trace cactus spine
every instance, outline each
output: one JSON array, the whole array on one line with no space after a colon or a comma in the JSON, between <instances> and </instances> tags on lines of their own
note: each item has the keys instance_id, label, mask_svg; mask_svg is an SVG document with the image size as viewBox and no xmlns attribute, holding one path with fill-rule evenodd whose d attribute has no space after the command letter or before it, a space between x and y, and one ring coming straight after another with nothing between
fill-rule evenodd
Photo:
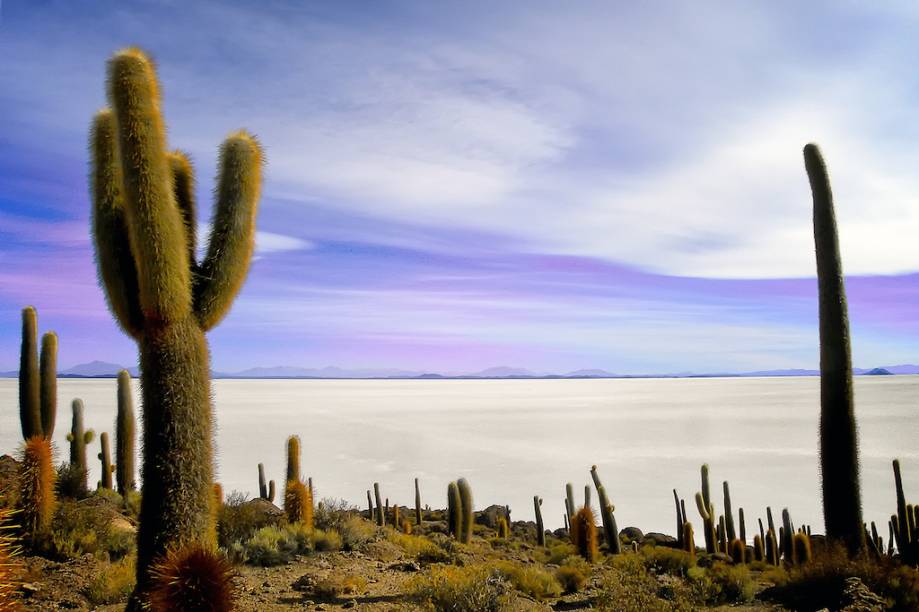
<instances>
[{"instance_id":1,"label":"cactus spine","mask_svg":"<svg viewBox=\"0 0 919 612\"><path fill-rule=\"evenodd\" d=\"M846 297L832 193L826 167L819 148L812 143L804 147L804 157L813 197L813 216L819 297L821 385L820 456L824 519L827 537L844 543L853 555L865 546L860 489L857 427L855 415L850 342Z\"/></svg>"},{"instance_id":2,"label":"cactus spine","mask_svg":"<svg viewBox=\"0 0 919 612\"><path fill-rule=\"evenodd\" d=\"M418 477L414 479L415 491L415 513L416 525L421 525L422 521L422 511L420 490Z\"/></svg>"},{"instance_id":3,"label":"cactus spine","mask_svg":"<svg viewBox=\"0 0 919 612\"><path fill-rule=\"evenodd\" d=\"M72 401L72 420L71 431L66 438L70 444L70 464L80 471L82 475L82 481L81 490L85 491L87 487L88 466L86 448L87 444L91 443L94 437L94 432L91 430L85 430L83 414L84 408L82 400L77 398Z\"/></svg>"},{"instance_id":4,"label":"cactus spine","mask_svg":"<svg viewBox=\"0 0 919 612\"><path fill-rule=\"evenodd\" d=\"M534 497L534 507L536 524L537 538L537 542L539 546L543 547L546 545L545 530L541 510L542 500L538 495Z\"/></svg>"},{"instance_id":5,"label":"cactus spine","mask_svg":"<svg viewBox=\"0 0 919 612\"><path fill-rule=\"evenodd\" d=\"M134 463L135 453L135 421L130 382L131 378L127 370L121 370L118 375L117 388L116 456L116 481L118 492L123 496L136 488Z\"/></svg>"},{"instance_id":6,"label":"cactus spine","mask_svg":"<svg viewBox=\"0 0 919 612\"><path fill-rule=\"evenodd\" d=\"M461 535L460 540L468 545L471 541L473 530L473 500L471 488L468 482L465 478L460 478L457 482L457 486L461 504Z\"/></svg>"},{"instance_id":7,"label":"cactus spine","mask_svg":"<svg viewBox=\"0 0 919 612\"><path fill-rule=\"evenodd\" d=\"M244 280L254 246L254 227L261 180L262 152L256 140L244 131L231 134L221 146L212 230L204 261L194 262L195 229L192 167L184 153L168 152L158 84L153 63L138 49L126 49L115 54L108 64L108 96L111 107L96 114L91 129L93 230L99 273L113 316L126 333L137 341L140 355L143 408L143 491L138 536L137 585L131 607L142 605L149 582L149 566L170 548L195 544L214 546L207 536L213 467L209 357L205 333L217 325L229 309Z\"/></svg>"},{"instance_id":8,"label":"cactus spine","mask_svg":"<svg viewBox=\"0 0 919 612\"><path fill-rule=\"evenodd\" d=\"M99 482L100 488L112 490L112 474L115 468L111 462L109 437L107 432L103 432L100 436L100 443L101 449L97 456L101 464L101 478Z\"/></svg>"}]
</instances>

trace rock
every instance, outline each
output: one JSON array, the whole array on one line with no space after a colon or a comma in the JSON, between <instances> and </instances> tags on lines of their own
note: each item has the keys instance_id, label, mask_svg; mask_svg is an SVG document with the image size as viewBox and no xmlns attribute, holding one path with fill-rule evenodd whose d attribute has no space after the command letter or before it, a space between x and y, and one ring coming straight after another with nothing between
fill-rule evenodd
<instances>
[{"instance_id":1,"label":"rock","mask_svg":"<svg viewBox=\"0 0 919 612\"><path fill-rule=\"evenodd\" d=\"M273 518L273 519L282 517L284 515L284 511L269 501L261 498L256 498L245 502L245 506L255 509L258 514L265 517Z\"/></svg>"},{"instance_id":2,"label":"rock","mask_svg":"<svg viewBox=\"0 0 919 612\"><path fill-rule=\"evenodd\" d=\"M841 612L882 612L887 609L886 603L884 599L873 592L857 577L845 578L843 594L841 602Z\"/></svg>"},{"instance_id":3,"label":"rock","mask_svg":"<svg viewBox=\"0 0 919 612\"><path fill-rule=\"evenodd\" d=\"M569 531L564 528L559 528L552 532L555 537L561 539L565 540L569 539Z\"/></svg>"},{"instance_id":4,"label":"rock","mask_svg":"<svg viewBox=\"0 0 919 612\"><path fill-rule=\"evenodd\" d=\"M492 505L475 514L474 521L477 524L481 524L493 529L497 527L498 518L507 514L504 506Z\"/></svg>"},{"instance_id":5,"label":"rock","mask_svg":"<svg viewBox=\"0 0 919 612\"><path fill-rule=\"evenodd\" d=\"M675 546L677 541L674 537L665 534L654 532L649 532L639 539L643 544L652 543L661 546Z\"/></svg>"},{"instance_id":6,"label":"rock","mask_svg":"<svg viewBox=\"0 0 919 612\"><path fill-rule=\"evenodd\" d=\"M408 562L396 563L388 567L388 569L396 571L411 572L417 572L421 570L420 566L417 562L411 561L413 562Z\"/></svg>"},{"instance_id":7,"label":"rock","mask_svg":"<svg viewBox=\"0 0 919 612\"><path fill-rule=\"evenodd\" d=\"M314 586L314 581L312 575L303 575L292 583L291 588L296 591L305 592L311 592Z\"/></svg>"},{"instance_id":8,"label":"rock","mask_svg":"<svg viewBox=\"0 0 919 612\"><path fill-rule=\"evenodd\" d=\"M353 599L352 599L342 605L342 607L348 609L356 607L357 603L357 601Z\"/></svg>"},{"instance_id":9,"label":"rock","mask_svg":"<svg viewBox=\"0 0 919 612\"><path fill-rule=\"evenodd\" d=\"M710 555L700 555L697 561L697 565L704 568L711 567L715 561L719 561L728 564L734 563L730 556L723 553L718 552Z\"/></svg>"},{"instance_id":10,"label":"rock","mask_svg":"<svg viewBox=\"0 0 919 612\"><path fill-rule=\"evenodd\" d=\"M632 541L641 541L643 537L643 532L636 527L627 527L622 529L619 534L621 539L623 539L628 543Z\"/></svg>"}]
</instances>

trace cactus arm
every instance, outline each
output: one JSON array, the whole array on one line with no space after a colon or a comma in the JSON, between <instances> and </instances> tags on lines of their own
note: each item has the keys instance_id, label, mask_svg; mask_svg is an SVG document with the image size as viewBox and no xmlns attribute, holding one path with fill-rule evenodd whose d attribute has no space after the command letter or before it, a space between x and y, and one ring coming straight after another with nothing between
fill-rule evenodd
<instances>
[{"instance_id":1,"label":"cactus arm","mask_svg":"<svg viewBox=\"0 0 919 612\"><path fill-rule=\"evenodd\" d=\"M23 439L27 441L33 437L41 435L40 390L40 379L38 365L37 329L37 317L35 309L30 306L22 309L22 330L19 377L19 395L20 417Z\"/></svg>"},{"instance_id":2,"label":"cactus arm","mask_svg":"<svg viewBox=\"0 0 919 612\"><path fill-rule=\"evenodd\" d=\"M40 397L42 433L48 440L52 437L56 419L57 397L57 356L58 340L55 332L47 332L42 337L40 359Z\"/></svg>"},{"instance_id":3,"label":"cactus arm","mask_svg":"<svg viewBox=\"0 0 919 612\"><path fill-rule=\"evenodd\" d=\"M191 276L182 218L175 201L171 171L165 150L166 136L160 109L159 88L152 62L138 49L127 49L115 54L109 63L108 85L110 102L116 116L119 154L126 201L130 203L124 210L137 272L140 305L146 319L157 324L168 324L188 318L191 306Z\"/></svg>"},{"instance_id":4,"label":"cactus arm","mask_svg":"<svg viewBox=\"0 0 919 612\"><path fill-rule=\"evenodd\" d=\"M91 179L92 193L92 226L99 277L110 308L116 320L126 333L135 338L139 336L143 321L138 297L137 272L130 245L127 226L124 214L121 171L115 152L115 125L114 116L110 110L102 110L94 119L91 130L90 146L92 161Z\"/></svg>"},{"instance_id":5,"label":"cactus arm","mask_svg":"<svg viewBox=\"0 0 919 612\"><path fill-rule=\"evenodd\" d=\"M180 211L185 231L185 238L188 250L189 264L194 272L196 264L197 232L195 188L194 172L190 159L187 154L180 150L176 150L168 154L169 161L173 179L173 191L176 203Z\"/></svg>"},{"instance_id":6,"label":"cactus arm","mask_svg":"<svg viewBox=\"0 0 919 612\"><path fill-rule=\"evenodd\" d=\"M850 552L855 553L865 547L860 488L857 427L855 418L850 339L846 298L833 200L827 169L819 149L815 144L808 144L804 149L805 164L812 192L813 218L818 280L821 387L820 454L824 517L827 537L846 543Z\"/></svg>"},{"instance_id":7,"label":"cactus arm","mask_svg":"<svg viewBox=\"0 0 919 612\"><path fill-rule=\"evenodd\" d=\"M211 329L224 317L245 279L255 244L255 221L261 184L262 151L257 139L245 132L241 131L232 135L223 143L220 153L220 173L207 253L195 277L194 296L195 312L204 331Z\"/></svg>"}]
</instances>

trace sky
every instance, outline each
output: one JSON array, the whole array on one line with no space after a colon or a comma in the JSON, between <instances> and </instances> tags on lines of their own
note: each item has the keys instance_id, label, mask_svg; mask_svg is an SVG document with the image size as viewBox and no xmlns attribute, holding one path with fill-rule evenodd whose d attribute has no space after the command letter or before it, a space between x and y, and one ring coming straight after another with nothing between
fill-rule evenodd
<instances>
[{"instance_id":1,"label":"sky","mask_svg":"<svg viewBox=\"0 0 919 612\"><path fill-rule=\"evenodd\" d=\"M832 176L850 305L854 363L863 367L919 361L919 123L916 119L919 8L913 3L811 2L392 2L1 1L0 18L0 371L18 367L20 308L31 303L38 309L40 328L59 332L61 367L96 360L136 364L136 346L114 325L97 282L89 225L87 136L90 119L105 103L105 60L122 46L139 45L157 60L170 146L189 151L197 171L201 226L207 227L218 145L229 133L243 126L259 136L267 155L254 264L229 316L209 335L214 369L225 371L271 365L395 368L456 373L503 365L556 372L596 367L619 373L716 372L818 366L817 310L810 195L800 150L808 141L821 144Z\"/></svg>"}]
</instances>

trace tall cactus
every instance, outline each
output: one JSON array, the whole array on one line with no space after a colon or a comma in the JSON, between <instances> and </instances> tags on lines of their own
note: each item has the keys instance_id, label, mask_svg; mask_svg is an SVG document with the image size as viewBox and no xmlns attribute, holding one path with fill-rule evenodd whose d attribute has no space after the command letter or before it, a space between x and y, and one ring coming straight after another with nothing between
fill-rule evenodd
<instances>
[{"instance_id":1,"label":"tall cactus","mask_svg":"<svg viewBox=\"0 0 919 612\"><path fill-rule=\"evenodd\" d=\"M112 474L114 470L111 460L109 437L107 432L103 432L100 436L100 452L97 456L100 461L101 467L101 471L100 488L112 490Z\"/></svg>"},{"instance_id":2,"label":"tall cactus","mask_svg":"<svg viewBox=\"0 0 919 612\"><path fill-rule=\"evenodd\" d=\"M82 475L81 490L85 491L87 487L88 466L87 461L86 446L91 443L94 438L94 434L93 430L85 430L83 415L84 407L81 399L77 398L72 401L72 420L71 431L66 438L70 444L70 465L76 468Z\"/></svg>"},{"instance_id":3,"label":"tall cactus","mask_svg":"<svg viewBox=\"0 0 919 612\"><path fill-rule=\"evenodd\" d=\"M534 508L536 524L537 538L537 542L539 546L544 547L546 544L545 531L541 509L543 501L537 494L534 498Z\"/></svg>"},{"instance_id":4,"label":"tall cactus","mask_svg":"<svg viewBox=\"0 0 919 612\"><path fill-rule=\"evenodd\" d=\"M42 435L48 439L52 438L56 418L57 398L57 359L58 341L55 332L47 332L42 336L40 358L40 395Z\"/></svg>"},{"instance_id":5,"label":"tall cactus","mask_svg":"<svg viewBox=\"0 0 919 612\"><path fill-rule=\"evenodd\" d=\"M19 399L21 427L24 440L28 440L36 436L42 436L42 426L40 396L40 379L38 366L37 325L37 315L35 309L30 306L22 309L22 328L20 362L19 379Z\"/></svg>"},{"instance_id":6,"label":"tall cactus","mask_svg":"<svg viewBox=\"0 0 919 612\"><path fill-rule=\"evenodd\" d=\"M375 481L373 485L376 505L375 514L376 523L379 527L383 527L385 521L382 501L379 483Z\"/></svg>"},{"instance_id":7,"label":"tall cactus","mask_svg":"<svg viewBox=\"0 0 919 612\"><path fill-rule=\"evenodd\" d=\"M259 463L258 466L259 496L262 499L268 499L268 489L266 481L265 472L263 463Z\"/></svg>"},{"instance_id":8,"label":"tall cactus","mask_svg":"<svg viewBox=\"0 0 919 612\"><path fill-rule=\"evenodd\" d=\"M736 537L735 525L733 515L731 499L729 485L728 481L723 481L724 516L725 518L726 534L729 541L733 541Z\"/></svg>"},{"instance_id":9,"label":"tall cactus","mask_svg":"<svg viewBox=\"0 0 919 612\"><path fill-rule=\"evenodd\" d=\"M447 514L448 532L457 539L461 538L462 526L461 502L457 485L455 481L448 483L447 498ZM379 507L379 498L377 498L377 504Z\"/></svg>"},{"instance_id":10,"label":"tall cactus","mask_svg":"<svg viewBox=\"0 0 919 612\"><path fill-rule=\"evenodd\" d=\"M857 424L855 419L850 340L846 298L832 193L826 167L819 148L813 143L804 147L804 157L813 197L813 218L818 280L821 387L820 458L823 500L823 511L827 537L844 543L853 555L863 549L865 544L860 489Z\"/></svg>"},{"instance_id":11,"label":"tall cactus","mask_svg":"<svg viewBox=\"0 0 919 612\"><path fill-rule=\"evenodd\" d=\"M287 441L287 470L286 481L300 481L301 477L300 462L300 438L297 436L290 436Z\"/></svg>"},{"instance_id":12,"label":"tall cactus","mask_svg":"<svg viewBox=\"0 0 919 612\"><path fill-rule=\"evenodd\" d=\"M602 524L610 554L619 554L621 551L621 544L618 533L618 529L614 514L614 506L609 500L604 487L599 477L596 464L591 467L591 476L597 490ZM585 508L590 509L589 498L585 494Z\"/></svg>"},{"instance_id":13,"label":"tall cactus","mask_svg":"<svg viewBox=\"0 0 919 612\"><path fill-rule=\"evenodd\" d=\"M168 152L159 87L152 60L135 48L117 52L108 64L108 97L111 108L98 112L91 128L93 229L99 275L115 320L138 343L141 371L143 434L143 492L138 535L137 582L133 606L141 604L149 584L149 566L169 549L196 543L213 546L208 534L213 462L211 443L213 435L208 346L204 335L224 317L243 283L254 246L255 219L261 181L262 152L256 140L246 132L232 133L221 146L211 234L204 261L195 262L194 185L191 166L183 152Z\"/></svg>"},{"instance_id":14,"label":"tall cactus","mask_svg":"<svg viewBox=\"0 0 919 612\"><path fill-rule=\"evenodd\" d=\"M121 370L118 375L117 384L116 452L116 482L118 492L123 496L136 488L134 458L135 460L135 421L130 382L131 378L127 370Z\"/></svg>"},{"instance_id":15,"label":"tall cactus","mask_svg":"<svg viewBox=\"0 0 919 612\"><path fill-rule=\"evenodd\" d=\"M421 499L419 482L418 478L414 478L415 492L415 513L416 525L421 525L422 521L422 514Z\"/></svg>"}]
</instances>

